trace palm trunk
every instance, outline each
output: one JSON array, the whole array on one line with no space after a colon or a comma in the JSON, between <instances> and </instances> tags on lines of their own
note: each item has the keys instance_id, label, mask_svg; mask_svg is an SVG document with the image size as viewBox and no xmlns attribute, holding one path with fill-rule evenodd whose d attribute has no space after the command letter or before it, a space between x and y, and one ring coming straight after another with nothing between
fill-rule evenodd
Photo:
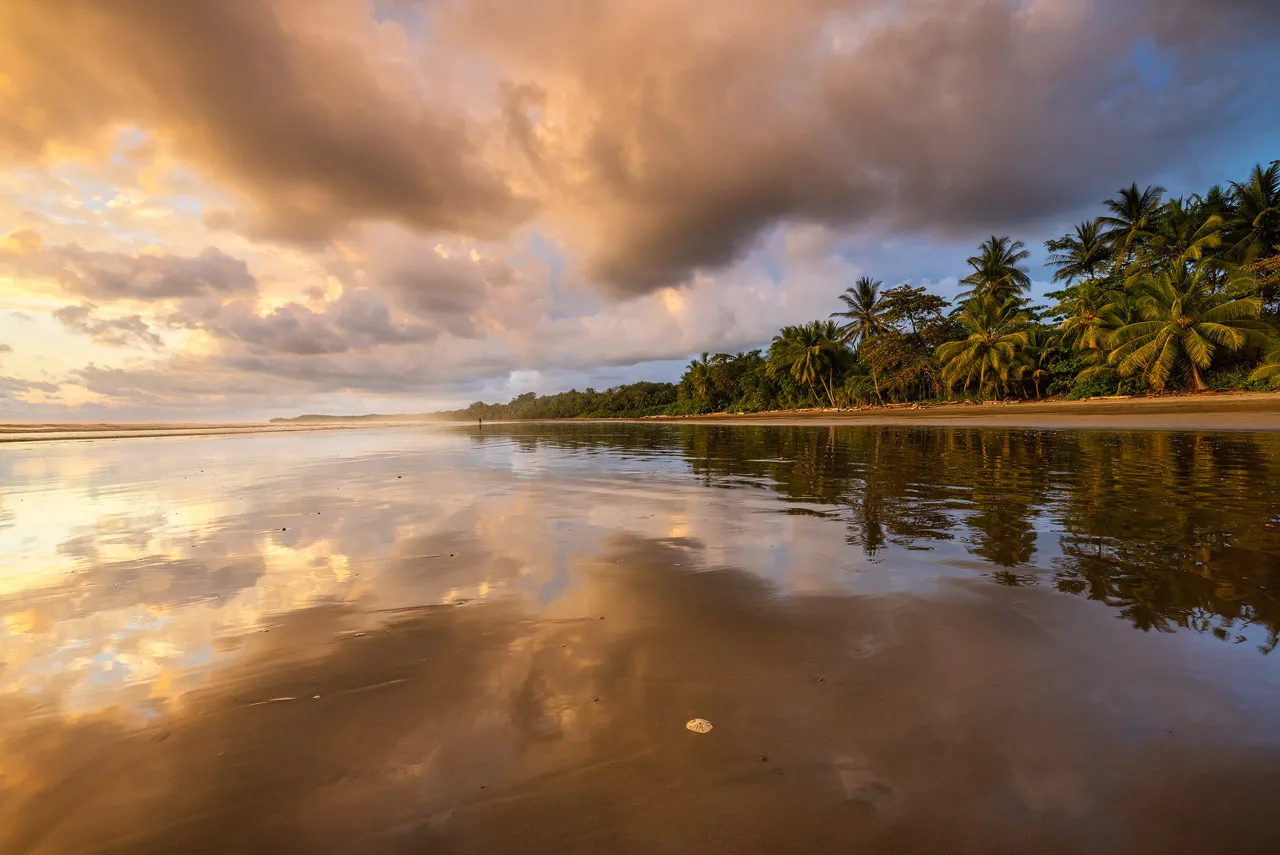
<instances>
[{"instance_id":1,"label":"palm trunk","mask_svg":"<svg viewBox=\"0 0 1280 855\"><path fill-rule=\"evenodd\" d=\"M868 367L870 367L873 380L873 386L878 400L881 406L883 406L884 402L878 383L878 375L873 363Z\"/></svg>"},{"instance_id":2,"label":"palm trunk","mask_svg":"<svg viewBox=\"0 0 1280 855\"><path fill-rule=\"evenodd\" d=\"M1189 360L1191 369L1193 384L1195 391L1199 392L1208 391L1209 387L1204 382L1200 374L1199 370L1194 361Z\"/></svg>"},{"instance_id":3,"label":"palm trunk","mask_svg":"<svg viewBox=\"0 0 1280 855\"><path fill-rule=\"evenodd\" d=\"M834 399L832 395L831 387L827 380L822 378L819 373L819 380L821 381L828 396L828 400L832 407L834 407Z\"/></svg>"}]
</instances>

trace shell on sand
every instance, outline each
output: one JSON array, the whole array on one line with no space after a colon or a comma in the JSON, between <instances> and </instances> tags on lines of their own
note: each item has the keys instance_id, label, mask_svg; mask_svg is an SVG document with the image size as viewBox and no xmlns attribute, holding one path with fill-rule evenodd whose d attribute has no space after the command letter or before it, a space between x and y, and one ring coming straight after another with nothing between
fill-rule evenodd
<instances>
[{"instance_id":1,"label":"shell on sand","mask_svg":"<svg viewBox=\"0 0 1280 855\"><path fill-rule=\"evenodd\" d=\"M712 723L706 720L699 718L689 720L686 724L686 728L691 731L698 733L706 733L712 730Z\"/></svg>"}]
</instances>

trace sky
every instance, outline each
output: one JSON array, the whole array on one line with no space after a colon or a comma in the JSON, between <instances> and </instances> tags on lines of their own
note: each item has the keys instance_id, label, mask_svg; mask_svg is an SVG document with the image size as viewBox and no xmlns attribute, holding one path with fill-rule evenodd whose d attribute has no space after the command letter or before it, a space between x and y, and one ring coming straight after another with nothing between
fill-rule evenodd
<instances>
[{"instance_id":1,"label":"sky","mask_svg":"<svg viewBox=\"0 0 1280 855\"><path fill-rule=\"evenodd\" d=\"M1038 292L1048 287L1043 240L1100 211L1101 202L1134 181L1185 194L1244 177L1251 166L1280 156L1280 4L1270 0L552 0L525 4L497 0L57 0L11 0L0 5L0 421L252 420L303 413L416 412L642 379L675 380L692 354L765 346L779 326L824 317L841 307L836 296L862 274L954 295L977 243L994 232L1026 241Z\"/></svg>"}]
</instances>

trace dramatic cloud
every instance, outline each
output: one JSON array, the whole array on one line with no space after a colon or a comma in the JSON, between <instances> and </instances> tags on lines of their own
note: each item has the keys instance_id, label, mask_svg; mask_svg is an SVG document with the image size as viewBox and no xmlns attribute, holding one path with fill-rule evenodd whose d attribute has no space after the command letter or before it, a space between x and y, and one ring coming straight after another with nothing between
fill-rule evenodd
<instances>
[{"instance_id":1,"label":"dramatic cloud","mask_svg":"<svg viewBox=\"0 0 1280 855\"><path fill-rule=\"evenodd\" d=\"M19 1L0 4L0 212L15 230L0 236L0 281L14 296L2 308L36 319L11 336L27 363L10 367L12 395L65 375L90 406L261 408L342 401L472 397L480 389L630 376L634 366L661 361L661 371L699 351L762 346L779 325L827 315L839 290L864 272L889 281L955 282L975 241L993 232L1020 237L1038 254L1043 238L1133 181L1199 190L1271 157L1280 110L1267 82L1280 74L1280 4L1270 0L738 0L556 0L524 5L503 0ZM35 353L45 333L68 345L53 369Z\"/></svg>"},{"instance_id":2,"label":"dramatic cloud","mask_svg":"<svg viewBox=\"0 0 1280 855\"><path fill-rule=\"evenodd\" d=\"M519 6L500 0L444 0L424 5L428 23L415 28L372 16L364 0L252 2L83 1L52 4L10 3L0 14L0 70L6 78L0 141L13 157L35 159L127 120L155 130L166 144L239 193L247 208L209 214L214 224L303 240L324 238L358 220L391 220L412 228L494 237L541 208L577 242L588 274L611 294L628 295L671 285L740 257L764 228L788 219L967 235L1074 210L1109 188L1197 153L1227 125L1244 121L1263 91L1260 51L1280 36L1280 7L1266 0L1206 4L1189 0L800 0L788 4L715 0L692 5L676 0L568 0Z\"/></svg>"},{"instance_id":3,"label":"dramatic cloud","mask_svg":"<svg viewBox=\"0 0 1280 855\"><path fill-rule=\"evenodd\" d=\"M478 155L464 112L430 102L446 87L447 78L420 79L408 54L402 28L372 19L367 2L313 2L309 0L240 3L217 0L122 0L106 4L85 0L48 4L22 1L0 5L0 71L7 83L0 91L0 153L31 160L49 156L55 148L101 137L122 121L156 130L167 145L240 193L248 205L244 226L262 233L304 240L324 238L354 219L387 218L420 228L490 233L531 211ZM237 215L223 215L224 224L237 223Z\"/></svg>"},{"instance_id":4,"label":"dramatic cloud","mask_svg":"<svg viewBox=\"0 0 1280 855\"><path fill-rule=\"evenodd\" d=\"M159 349L163 347L163 341L138 314L117 318L101 318L96 315L97 306L89 303L76 306L65 306L54 311L52 316L70 330L90 336L96 343L110 347L124 347L146 345Z\"/></svg>"},{"instance_id":5,"label":"dramatic cloud","mask_svg":"<svg viewBox=\"0 0 1280 855\"><path fill-rule=\"evenodd\" d=\"M1280 6L1263 0L1230 3L1228 9L1194 2L1070 0L906 0L902 2L684 3L676 0L554 3L516 8L500 0L449 3L448 23L510 75L506 116L511 136L523 146L551 195L572 201L590 275L614 293L633 294L684 281L697 269L713 269L741 256L764 227L786 219L968 236L1073 211L1140 175L1162 170L1202 150L1228 126L1246 120L1264 92L1259 53L1280 38ZM1134 52L1148 40L1164 80L1148 80Z\"/></svg>"}]
</instances>

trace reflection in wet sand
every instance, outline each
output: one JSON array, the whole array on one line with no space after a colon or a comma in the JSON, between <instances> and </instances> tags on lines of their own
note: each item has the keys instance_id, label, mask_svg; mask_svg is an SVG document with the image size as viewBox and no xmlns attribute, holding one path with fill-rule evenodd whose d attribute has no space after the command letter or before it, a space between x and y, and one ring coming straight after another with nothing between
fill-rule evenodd
<instances>
[{"instance_id":1,"label":"reflection in wet sand","mask_svg":"<svg viewBox=\"0 0 1280 855\"><path fill-rule=\"evenodd\" d=\"M0 852L401 852L798 851L1062 852L1271 851L1280 838L1269 818L1280 799L1280 682L1274 670L1274 589L1277 450L1268 437L1077 435L990 432L541 427L475 434L421 431L164 441L142 453L101 443L90 457L67 446L6 461L5 587L0 588ZM696 716L715 723L705 736L684 728Z\"/></svg>"}]
</instances>

